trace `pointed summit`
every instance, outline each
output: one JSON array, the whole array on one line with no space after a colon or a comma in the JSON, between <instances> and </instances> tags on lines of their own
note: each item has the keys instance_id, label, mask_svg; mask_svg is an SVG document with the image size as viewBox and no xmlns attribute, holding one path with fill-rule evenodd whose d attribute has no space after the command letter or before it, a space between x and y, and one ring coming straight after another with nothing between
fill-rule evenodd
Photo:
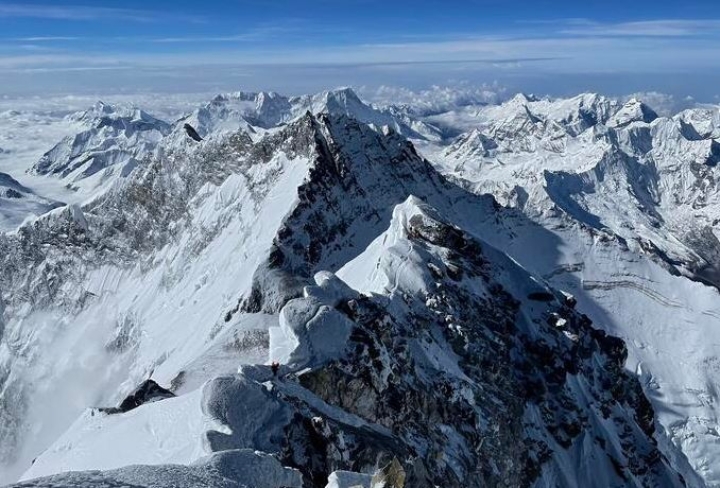
<instances>
[{"instance_id":1,"label":"pointed summit","mask_svg":"<svg viewBox=\"0 0 720 488\"><path fill-rule=\"evenodd\" d=\"M361 120L367 118L369 113L372 112L372 108L364 103L351 88L346 87L335 90L326 91L321 93L313 98L313 111L317 113L325 111L332 114L342 114L352 116Z\"/></svg>"},{"instance_id":2,"label":"pointed summit","mask_svg":"<svg viewBox=\"0 0 720 488\"><path fill-rule=\"evenodd\" d=\"M658 117L657 113L647 105L636 98L633 98L625 103L622 107L612 118L608 123L609 126L618 128L627 126L634 122L650 123L657 119Z\"/></svg>"}]
</instances>

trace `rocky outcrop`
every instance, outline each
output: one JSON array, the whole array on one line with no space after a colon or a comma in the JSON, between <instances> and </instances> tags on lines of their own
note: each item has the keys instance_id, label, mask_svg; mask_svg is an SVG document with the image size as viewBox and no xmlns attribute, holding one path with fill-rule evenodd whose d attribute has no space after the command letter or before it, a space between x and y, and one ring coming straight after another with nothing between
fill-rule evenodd
<instances>
[{"instance_id":1,"label":"rocky outcrop","mask_svg":"<svg viewBox=\"0 0 720 488\"><path fill-rule=\"evenodd\" d=\"M128 412L144 404L169 398L176 397L173 393L157 384L155 381L148 379L139 386L129 395L122 401L118 407L104 408L99 409L100 412L108 414L116 414Z\"/></svg>"},{"instance_id":2,"label":"rocky outcrop","mask_svg":"<svg viewBox=\"0 0 720 488\"><path fill-rule=\"evenodd\" d=\"M289 301L282 310L279 331L271 334L271 351L291 349L275 379L268 367L243 370L233 382L240 389L231 394L217 382L208 396L208 405L221 405L235 398L232 408L220 407L216 418L233 434L211 434L213 445L221 449L261 446L304 474L307 486L326 486L335 471L374 472L376 466L392 462L383 475L400 484L406 472L406 486L569 486L641 485L683 486L654 441L654 414L636 379L623 370L627 352L621 341L593 328L588 318L575 311L564 295L543 287L503 255L444 220L415 198L396 208L390 229L378 241L395 243L381 254L391 256L400 245L407 260L416 264L413 271L405 270L389 297L360 295L329 273L318 274L315 287L306 287L303 298ZM557 476L569 462L576 463L575 480L565 485ZM262 411L266 414L249 425L243 412ZM397 271L382 260L376 264L383 272L395 276ZM571 454L581 443L588 454L581 461ZM349 328L348 339L335 341L336 334ZM283 317L292 317L293 326L285 325ZM543 294L543 301L526 298ZM593 475L602 466L603 478Z\"/></svg>"}]
</instances>

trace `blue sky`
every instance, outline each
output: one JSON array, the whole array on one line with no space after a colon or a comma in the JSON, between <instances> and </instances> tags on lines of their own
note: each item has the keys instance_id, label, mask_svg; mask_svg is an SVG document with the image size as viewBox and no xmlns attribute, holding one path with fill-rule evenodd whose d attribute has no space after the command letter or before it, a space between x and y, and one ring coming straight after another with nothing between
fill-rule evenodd
<instances>
[{"instance_id":1,"label":"blue sky","mask_svg":"<svg viewBox=\"0 0 720 488\"><path fill-rule=\"evenodd\" d=\"M292 93L344 85L422 85L460 82L497 82L517 90L556 94L593 90L616 94L655 90L712 101L720 90L720 10L716 1L698 0L682 2L635 0L597 2L554 0L449 0L399 1L351 0L143 1L136 0L0 1L0 95L73 92L194 91L267 88Z\"/></svg>"}]
</instances>

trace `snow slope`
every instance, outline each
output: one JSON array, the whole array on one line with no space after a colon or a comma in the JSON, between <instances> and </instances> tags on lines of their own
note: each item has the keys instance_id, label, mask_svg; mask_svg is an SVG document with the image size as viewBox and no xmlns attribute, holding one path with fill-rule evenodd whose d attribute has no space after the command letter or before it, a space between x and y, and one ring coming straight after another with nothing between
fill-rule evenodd
<instances>
[{"instance_id":1,"label":"snow slope","mask_svg":"<svg viewBox=\"0 0 720 488\"><path fill-rule=\"evenodd\" d=\"M61 203L52 201L39 196L6 173L0 173L0 229L5 230L10 230L17 227L29 216L36 215L40 215L62 205Z\"/></svg>"},{"instance_id":2,"label":"snow slope","mask_svg":"<svg viewBox=\"0 0 720 488\"><path fill-rule=\"evenodd\" d=\"M301 487L301 477L297 471L283 467L271 456L245 449L246 450L226 451L202 459L191 465L130 466L114 470L104 471L73 472L50 476L17 484L12 486L27 488L62 488L78 486L90 486L100 488L111 488L121 486L156 488L203 488L207 487L236 488L276 488L280 486L291 488Z\"/></svg>"}]
</instances>

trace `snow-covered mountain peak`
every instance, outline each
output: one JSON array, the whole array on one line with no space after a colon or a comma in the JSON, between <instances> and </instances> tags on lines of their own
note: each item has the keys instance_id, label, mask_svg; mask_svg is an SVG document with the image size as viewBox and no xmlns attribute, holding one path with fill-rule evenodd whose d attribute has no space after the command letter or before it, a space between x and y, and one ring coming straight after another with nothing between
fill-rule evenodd
<instances>
[{"instance_id":1,"label":"snow-covered mountain peak","mask_svg":"<svg viewBox=\"0 0 720 488\"><path fill-rule=\"evenodd\" d=\"M272 127L289 120L293 113L293 108L288 98L273 92L261 92L257 94L256 105L257 120L260 121L262 126L267 127Z\"/></svg>"},{"instance_id":2,"label":"snow-covered mountain peak","mask_svg":"<svg viewBox=\"0 0 720 488\"><path fill-rule=\"evenodd\" d=\"M170 133L170 125L136 108L116 107L99 102L77 119L84 124L84 129L75 135L66 137L41 157L39 161L29 170L33 174L59 177L67 181L68 188L85 191L90 198L101 193L119 177L127 176L139 164L141 160L149 155L163 138Z\"/></svg>"},{"instance_id":3,"label":"snow-covered mountain peak","mask_svg":"<svg viewBox=\"0 0 720 488\"><path fill-rule=\"evenodd\" d=\"M624 127L634 122L652 123L659 116L647 105L635 98L633 98L624 104L621 109L614 114L608 125L614 127Z\"/></svg>"},{"instance_id":4,"label":"snow-covered mountain peak","mask_svg":"<svg viewBox=\"0 0 720 488\"><path fill-rule=\"evenodd\" d=\"M360 98L351 88L341 88L339 89L326 91L312 97L302 97L297 100L299 107L305 107L313 113L326 113L334 115L343 115L357 120L363 123L370 125L379 130L386 126L406 137L417 139L439 140L440 131L431 125L411 117L395 107L375 107L364 102Z\"/></svg>"},{"instance_id":5,"label":"snow-covered mountain peak","mask_svg":"<svg viewBox=\"0 0 720 488\"><path fill-rule=\"evenodd\" d=\"M720 106L712 107L701 107L685 110L674 116L675 119L678 119L690 125L697 131L701 138L711 138L716 139L720 138Z\"/></svg>"},{"instance_id":6,"label":"snow-covered mountain peak","mask_svg":"<svg viewBox=\"0 0 720 488\"><path fill-rule=\"evenodd\" d=\"M242 118L252 125L264 128L271 128L297 119L303 116L306 111L317 113L323 112L347 115L363 121L376 117L373 109L362 101L350 87L333 90L328 90L312 96L288 97L272 92L241 92L219 95L206 105L205 110L215 113L217 118L227 120L233 117ZM213 128L209 128L207 132L213 132Z\"/></svg>"},{"instance_id":7,"label":"snow-covered mountain peak","mask_svg":"<svg viewBox=\"0 0 720 488\"><path fill-rule=\"evenodd\" d=\"M288 98L273 92L238 92L219 95L172 125L157 119L135 107L127 105L113 105L99 102L89 109L72 117L71 122L79 124L80 131L74 135L66 137L37 161L30 170L31 174L57 178L65 181L66 187L77 192L78 197L72 201L86 201L100 195L115 184L122 184L125 177L157 151L182 152L194 151L198 143L189 138L185 124L189 125L199 139L210 137L218 140L225 139L241 131L256 140L286 124L298 119L307 112L318 113L324 112L351 117L382 131L384 126L406 136L433 139L439 139L439 131L428 124L385 110L375 108L363 103L351 89L342 89L311 96Z\"/></svg>"},{"instance_id":8,"label":"snow-covered mountain peak","mask_svg":"<svg viewBox=\"0 0 720 488\"><path fill-rule=\"evenodd\" d=\"M388 126L403 134L418 136L418 132L388 111L377 109L363 102L351 88L325 91L319 94L288 98L273 92L247 93L243 92L218 96L205 106L197 110L184 120L195 127L201 135L224 133L231 133L240 129L253 133L258 129L269 130L301 118L308 111L314 114L324 113L348 116L379 129L384 126ZM414 120L420 130L425 129L425 124ZM429 133L433 130L428 128L425 132Z\"/></svg>"},{"instance_id":9,"label":"snow-covered mountain peak","mask_svg":"<svg viewBox=\"0 0 720 488\"><path fill-rule=\"evenodd\" d=\"M237 92L218 95L204 108L209 111L215 113L215 117L222 120L229 124L233 118L241 118L251 125L266 129L288 122L299 115L293 107L289 98L274 92L264 92ZM209 126L207 130L209 134L215 130ZM232 125L227 125L224 130L229 131ZM208 121L201 121L201 123L208 123Z\"/></svg>"},{"instance_id":10,"label":"snow-covered mountain peak","mask_svg":"<svg viewBox=\"0 0 720 488\"><path fill-rule=\"evenodd\" d=\"M70 121L82 123L88 128L96 127L111 120L122 120L126 122L138 124L142 123L154 125L158 127L163 127L167 130L167 123L154 117L141 109L132 105L124 104L111 104L101 101L97 101L93 106L84 111L73 114L67 117Z\"/></svg>"},{"instance_id":11,"label":"snow-covered mountain peak","mask_svg":"<svg viewBox=\"0 0 720 488\"><path fill-rule=\"evenodd\" d=\"M504 103L510 106L527 105L527 104L539 101L537 97L531 94L522 93L518 93Z\"/></svg>"},{"instance_id":12,"label":"snow-covered mountain peak","mask_svg":"<svg viewBox=\"0 0 720 488\"><path fill-rule=\"evenodd\" d=\"M115 112L115 107L100 100L91 107L70 117L76 120L88 121L94 120L103 116L109 115Z\"/></svg>"},{"instance_id":13,"label":"snow-covered mountain peak","mask_svg":"<svg viewBox=\"0 0 720 488\"><path fill-rule=\"evenodd\" d=\"M325 91L310 97L301 97L297 99L300 106L304 105L313 113L326 113L334 115L343 115L352 117L358 120L365 121L369 119L375 119L378 117L373 108L363 102L351 88L340 88L338 89Z\"/></svg>"},{"instance_id":14,"label":"snow-covered mountain peak","mask_svg":"<svg viewBox=\"0 0 720 488\"><path fill-rule=\"evenodd\" d=\"M460 164L464 161L491 156L493 152L498 147L494 140L487 136L479 129L473 129L471 132L464 134L459 137L445 150L445 154Z\"/></svg>"},{"instance_id":15,"label":"snow-covered mountain peak","mask_svg":"<svg viewBox=\"0 0 720 488\"><path fill-rule=\"evenodd\" d=\"M496 106L485 107L478 111L477 116L479 129L499 146L501 152L532 152L539 148L556 152L564 151L568 138L577 137L589 129L606 123L620 107L618 102L593 94L583 94L573 98L554 100L546 99L538 100L522 95L518 95L508 101Z\"/></svg>"},{"instance_id":16,"label":"snow-covered mountain peak","mask_svg":"<svg viewBox=\"0 0 720 488\"><path fill-rule=\"evenodd\" d=\"M255 101L258 94L256 92L238 91L233 92L220 93L213 97L210 101L210 103L219 104L226 103L233 100L240 101Z\"/></svg>"},{"instance_id":17,"label":"snow-covered mountain peak","mask_svg":"<svg viewBox=\"0 0 720 488\"><path fill-rule=\"evenodd\" d=\"M326 91L314 97L313 104L313 108L315 112L324 111L335 114L341 113L347 115L351 115L355 113L360 116L371 108L361 100L352 88L345 87L337 89Z\"/></svg>"},{"instance_id":18,"label":"snow-covered mountain peak","mask_svg":"<svg viewBox=\"0 0 720 488\"><path fill-rule=\"evenodd\" d=\"M546 109L542 112L543 116L562 125L567 131L573 137L598 124L606 124L610 117L619 109L619 103L614 100L606 98L595 93L587 93L565 100L559 100L553 101L546 105Z\"/></svg>"},{"instance_id":19,"label":"snow-covered mountain peak","mask_svg":"<svg viewBox=\"0 0 720 488\"><path fill-rule=\"evenodd\" d=\"M218 96L205 105L196 109L190 114L176 123L174 129L174 145L180 146L187 141L187 136L183 125L188 124L196 130L201 137L206 137L213 134L217 137L226 135L243 129L247 129L250 125L245 118L249 111L254 109L254 101L250 101L239 98L232 98L224 96Z\"/></svg>"}]
</instances>

